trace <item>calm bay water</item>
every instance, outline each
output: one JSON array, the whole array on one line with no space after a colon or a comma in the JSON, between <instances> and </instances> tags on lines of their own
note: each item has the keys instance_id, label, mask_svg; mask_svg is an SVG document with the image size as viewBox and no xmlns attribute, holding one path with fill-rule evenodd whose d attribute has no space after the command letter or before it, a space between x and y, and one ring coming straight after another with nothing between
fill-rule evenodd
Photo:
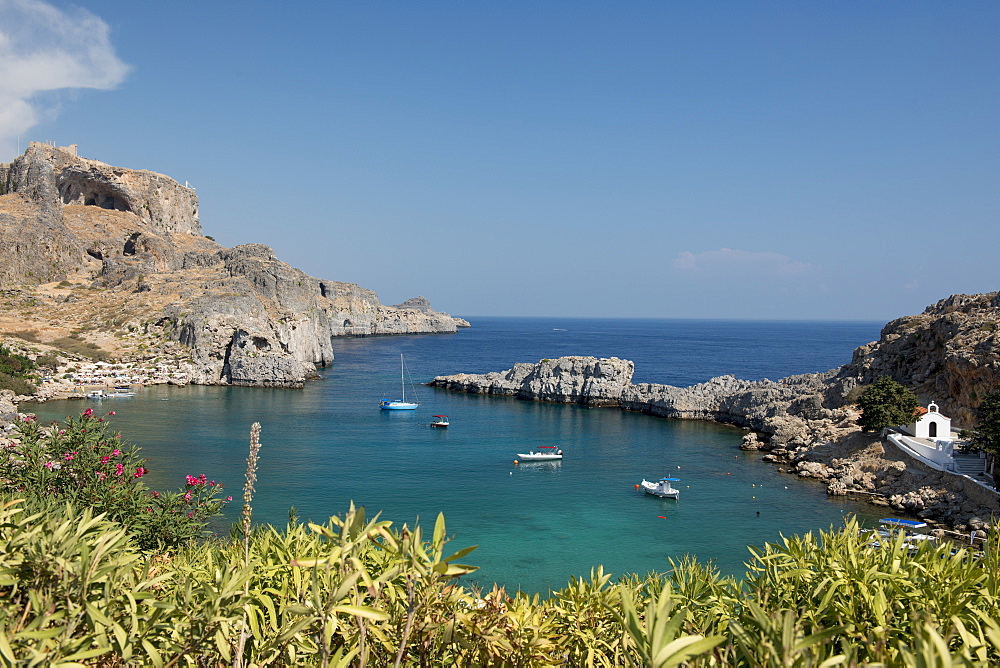
<instances>
[{"instance_id":1,"label":"calm bay water","mask_svg":"<svg viewBox=\"0 0 1000 668\"><path fill-rule=\"evenodd\" d=\"M481 546L463 561L481 566L471 581L541 592L564 586L571 575L584 576L599 563L615 574L667 569L669 558L689 553L714 562L724 572L741 575L748 545L759 545L788 534L839 525L847 512L871 521L876 510L853 501L826 497L825 487L787 475L737 448L742 431L712 423L665 420L613 409L592 409L450 393L418 385L436 375L504 370L513 364L566 355L615 356L636 361L635 381L687 385L726 373L748 380L827 370L848 361L854 348L879 337L880 322L765 322L511 318L472 318L473 327L457 334L335 340L336 363L303 390L161 386L144 389L135 398L103 401L101 410L116 410L113 424L150 459L150 486L163 489L179 487L185 474L207 473L240 498L250 423L262 423L262 446L254 520L283 525L293 505L302 519L321 521L346 509L350 501L399 524L419 521L429 531L439 510L445 512L453 548ZM400 352L415 385L406 389L421 405L417 411L380 412L378 399L398 398ZM681 500L663 500L637 494L634 486L641 478L678 476ZM557 445L567 453L561 463L512 464L515 454L540 445ZM50 421L84 409L83 402L56 402L23 407ZM431 415L449 414L452 424L446 431L427 427ZM241 510L235 502L226 515L233 521Z\"/></svg>"}]
</instances>

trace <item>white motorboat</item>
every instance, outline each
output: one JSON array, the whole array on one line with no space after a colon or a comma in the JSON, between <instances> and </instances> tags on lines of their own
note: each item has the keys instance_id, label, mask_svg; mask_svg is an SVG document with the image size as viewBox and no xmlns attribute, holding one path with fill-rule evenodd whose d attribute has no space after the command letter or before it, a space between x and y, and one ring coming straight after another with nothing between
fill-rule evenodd
<instances>
[{"instance_id":1,"label":"white motorboat","mask_svg":"<svg viewBox=\"0 0 1000 668\"><path fill-rule=\"evenodd\" d=\"M658 481L652 482L643 479L639 486L644 493L663 498L679 499L680 490L673 487L670 483L680 481L676 478L662 478Z\"/></svg>"},{"instance_id":2,"label":"white motorboat","mask_svg":"<svg viewBox=\"0 0 1000 668\"><path fill-rule=\"evenodd\" d=\"M516 461L554 461L563 459L563 451L555 446L540 446L538 452L532 450L527 453L516 453Z\"/></svg>"},{"instance_id":3,"label":"white motorboat","mask_svg":"<svg viewBox=\"0 0 1000 668\"><path fill-rule=\"evenodd\" d=\"M437 428L447 428L450 423L447 415L434 415L433 417L434 419L428 424L432 427Z\"/></svg>"}]
</instances>

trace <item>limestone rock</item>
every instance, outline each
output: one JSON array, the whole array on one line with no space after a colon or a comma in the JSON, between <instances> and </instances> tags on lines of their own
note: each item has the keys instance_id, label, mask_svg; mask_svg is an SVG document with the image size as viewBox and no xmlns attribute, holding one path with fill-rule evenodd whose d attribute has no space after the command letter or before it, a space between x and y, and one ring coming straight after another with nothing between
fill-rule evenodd
<instances>
[{"instance_id":1,"label":"limestone rock","mask_svg":"<svg viewBox=\"0 0 1000 668\"><path fill-rule=\"evenodd\" d=\"M455 390L483 394L499 395L561 403L577 403L592 406L618 406L623 393L630 385L635 365L630 361L611 358L572 357L545 359L536 364L520 363L505 371L480 375L466 374L436 377L429 385Z\"/></svg>"},{"instance_id":2,"label":"limestone rock","mask_svg":"<svg viewBox=\"0 0 1000 668\"><path fill-rule=\"evenodd\" d=\"M197 197L193 189L183 186L166 176L145 170L134 170L111 166L102 162L78 157L75 146L58 148L32 141L25 153L6 168L6 191L22 193L47 208L73 204L97 206L104 209L132 212L152 229L160 233L202 235Z\"/></svg>"}]
</instances>

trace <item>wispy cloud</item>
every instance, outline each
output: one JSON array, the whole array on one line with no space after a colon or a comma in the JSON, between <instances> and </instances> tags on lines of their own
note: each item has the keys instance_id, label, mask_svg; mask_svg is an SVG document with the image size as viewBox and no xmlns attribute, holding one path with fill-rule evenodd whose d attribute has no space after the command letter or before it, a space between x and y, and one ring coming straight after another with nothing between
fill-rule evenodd
<instances>
[{"instance_id":1,"label":"wispy cloud","mask_svg":"<svg viewBox=\"0 0 1000 668\"><path fill-rule=\"evenodd\" d=\"M66 89L111 89L123 81L130 67L117 57L109 38L109 28L103 20L88 11L77 8L60 9L39 0L0 0L0 159L9 160L16 152L16 138L54 113L54 107L46 105L38 98L43 94Z\"/></svg>"},{"instance_id":2,"label":"wispy cloud","mask_svg":"<svg viewBox=\"0 0 1000 668\"><path fill-rule=\"evenodd\" d=\"M685 274L698 274L706 277L719 278L742 275L749 276L778 278L810 276L815 274L816 270L812 265L795 260L785 255L774 252L755 252L723 248L699 253L681 252L672 262L673 271Z\"/></svg>"}]
</instances>

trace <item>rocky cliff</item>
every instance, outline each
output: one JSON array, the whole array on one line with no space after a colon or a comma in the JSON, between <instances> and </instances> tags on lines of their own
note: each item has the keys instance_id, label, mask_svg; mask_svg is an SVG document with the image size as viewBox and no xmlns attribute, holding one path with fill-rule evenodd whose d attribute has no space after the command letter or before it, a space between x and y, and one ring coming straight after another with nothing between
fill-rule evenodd
<instances>
[{"instance_id":1,"label":"rocky cliff","mask_svg":"<svg viewBox=\"0 0 1000 668\"><path fill-rule=\"evenodd\" d=\"M848 395L854 387L869 384L882 375L887 375L914 390L923 402L935 401L959 426L970 427L974 420L974 411L982 397L1000 388L1000 342L997 337L1000 326L1000 292L975 295L954 295L927 307L922 313L893 320L884 327L879 340L857 349L851 362L843 367L832 383L830 401Z\"/></svg>"},{"instance_id":2,"label":"rocky cliff","mask_svg":"<svg viewBox=\"0 0 1000 668\"><path fill-rule=\"evenodd\" d=\"M279 260L269 247L255 243L226 249L203 235L195 191L157 173L117 167L78 157L75 146L57 148L35 142L12 164L0 165L0 233L6 242L0 248L0 288L27 291L8 301L4 320L45 341L72 334L101 345L100 337L90 333L94 311L67 307L83 296L100 306L102 328L124 335L140 331L187 345L193 366L192 380L199 383L295 387L333 359L336 337L451 332L470 323L433 310L426 298L415 298L395 307L382 305L375 293L354 284L315 278Z\"/></svg>"}]
</instances>

